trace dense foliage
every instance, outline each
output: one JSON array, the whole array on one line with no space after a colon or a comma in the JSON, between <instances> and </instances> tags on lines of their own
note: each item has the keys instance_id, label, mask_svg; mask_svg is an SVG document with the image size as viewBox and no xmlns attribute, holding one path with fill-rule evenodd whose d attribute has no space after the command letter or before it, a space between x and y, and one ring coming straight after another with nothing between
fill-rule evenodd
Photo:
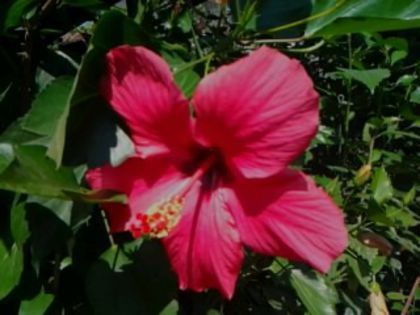
<instances>
[{"instance_id":1,"label":"dense foliage","mask_svg":"<svg viewBox=\"0 0 420 315\"><path fill-rule=\"evenodd\" d=\"M111 0L9 0L0 2L0 311L4 314L290 314L388 314L382 307L385 301L391 314L420 314L419 260L420 254L419 222L420 120L420 2L416 0L358 0L230 1L228 6L203 1ZM125 197L108 191L90 191L83 180L86 169L109 162L117 165L134 151L123 124L98 94L98 81L104 70L104 55L111 48L122 44L143 45L159 53L171 66L179 86L188 97L204 75L262 45L268 45L300 60L311 75L321 98L321 127L310 148L294 165L309 174L329 193L344 212L349 234L349 246L326 275L319 274L302 264L291 263L281 258L265 257L248 252L233 299L225 302L216 291L197 293L179 290L159 241L133 240L129 234L108 235L106 219L98 204L106 202L123 202Z\"/></svg>"}]
</instances>

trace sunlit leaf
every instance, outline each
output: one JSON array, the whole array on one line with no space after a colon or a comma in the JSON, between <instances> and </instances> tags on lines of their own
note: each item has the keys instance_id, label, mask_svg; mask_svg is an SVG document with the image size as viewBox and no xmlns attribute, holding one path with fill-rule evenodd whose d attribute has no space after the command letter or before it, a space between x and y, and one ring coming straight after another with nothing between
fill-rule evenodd
<instances>
[{"instance_id":1,"label":"sunlit leaf","mask_svg":"<svg viewBox=\"0 0 420 315\"><path fill-rule=\"evenodd\" d=\"M403 200L404 204L408 205L412 203L414 201L416 194L416 187L413 186L405 195L404 193Z\"/></svg>"},{"instance_id":2,"label":"sunlit leaf","mask_svg":"<svg viewBox=\"0 0 420 315\"><path fill-rule=\"evenodd\" d=\"M336 294L325 282L319 275L306 273L298 269L292 270L290 281L293 287L301 300L311 315L321 315L336 314L335 309L335 304L337 300Z\"/></svg>"},{"instance_id":3,"label":"sunlit leaf","mask_svg":"<svg viewBox=\"0 0 420 315\"><path fill-rule=\"evenodd\" d=\"M66 107L73 83L73 78L69 77L62 77L56 79L38 95L32 104L32 108L23 120L22 127L27 130L45 136L54 134L58 123L59 118L63 113Z\"/></svg>"},{"instance_id":4,"label":"sunlit leaf","mask_svg":"<svg viewBox=\"0 0 420 315\"><path fill-rule=\"evenodd\" d=\"M178 302L176 300L172 300L159 314L160 315L174 315L178 314L179 308ZM210 315L208 312L207 315Z\"/></svg>"},{"instance_id":5,"label":"sunlit leaf","mask_svg":"<svg viewBox=\"0 0 420 315\"><path fill-rule=\"evenodd\" d=\"M106 53L109 49L122 44L144 44L144 34L137 24L120 12L116 11L108 11L101 18L96 26L94 35L91 40L90 45L90 49L84 57L82 63L75 80L73 91L70 96L69 102L61 115L49 149L48 154L59 166L62 163L65 145L69 148L77 147L80 154L85 155L82 159L86 159L86 150L92 152L91 146L85 143L91 138L92 129L91 122L94 116L98 120L100 117L99 113L103 113L103 101L99 98L98 91L98 87L99 81L104 69L103 60ZM72 135L73 143L66 142L68 132ZM108 137L102 137L102 142L113 141ZM121 160L122 150L116 160ZM131 153L125 153L126 156Z\"/></svg>"},{"instance_id":6,"label":"sunlit leaf","mask_svg":"<svg viewBox=\"0 0 420 315\"><path fill-rule=\"evenodd\" d=\"M371 185L371 188L373 192L373 198L380 204L384 202L386 200L391 198L393 194L393 188L388 174L385 169L381 167L374 172Z\"/></svg>"},{"instance_id":7,"label":"sunlit leaf","mask_svg":"<svg viewBox=\"0 0 420 315\"><path fill-rule=\"evenodd\" d=\"M13 162L14 158L14 154L13 149L11 145L6 143L0 143L0 173L1 173Z\"/></svg>"},{"instance_id":8,"label":"sunlit leaf","mask_svg":"<svg viewBox=\"0 0 420 315\"><path fill-rule=\"evenodd\" d=\"M8 249L0 239L0 299L2 299L10 293L19 283L23 269L23 254L22 249L15 244L9 249Z\"/></svg>"},{"instance_id":9,"label":"sunlit leaf","mask_svg":"<svg viewBox=\"0 0 420 315\"><path fill-rule=\"evenodd\" d=\"M19 315L44 315L54 299L54 296L51 294L47 294L43 292L41 292L31 300L24 300L21 304L19 311Z\"/></svg>"},{"instance_id":10,"label":"sunlit leaf","mask_svg":"<svg viewBox=\"0 0 420 315\"><path fill-rule=\"evenodd\" d=\"M305 33L306 36L328 36L351 33L364 32L374 32L412 28L420 27L420 20L419 15L420 11L420 7L417 0L403 0L399 1L393 0L386 1L378 0L315 0L312 14L319 17L310 21L307 26Z\"/></svg>"},{"instance_id":11,"label":"sunlit leaf","mask_svg":"<svg viewBox=\"0 0 420 315\"><path fill-rule=\"evenodd\" d=\"M349 79L353 79L358 81L364 84L370 91L372 95L375 90L382 81L387 78L391 75L390 71L387 69L377 69L361 70L347 69L339 68L342 74Z\"/></svg>"},{"instance_id":12,"label":"sunlit leaf","mask_svg":"<svg viewBox=\"0 0 420 315\"><path fill-rule=\"evenodd\" d=\"M0 188L13 191L44 196L66 198L65 192L84 193L84 189L81 189L76 181L72 171L66 168L56 169L54 162L46 157L44 148L36 146L24 146L15 148L16 159L0 176Z\"/></svg>"},{"instance_id":13,"label":"sunlit leaf","mask_svg":"<svg viewBox=\"0 0 420 315\"><path fill-rule=\"evenodd\" d=\"M417 87L416 90L413 91L410 95L410 101L415 103L420 104L420 87Z\"/></svg>"}]
</instances>

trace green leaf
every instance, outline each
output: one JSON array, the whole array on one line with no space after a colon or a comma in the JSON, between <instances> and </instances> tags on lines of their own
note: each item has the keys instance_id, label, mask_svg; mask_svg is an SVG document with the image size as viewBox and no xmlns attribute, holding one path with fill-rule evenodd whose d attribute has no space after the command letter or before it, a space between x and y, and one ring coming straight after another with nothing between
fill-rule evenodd
<instances>
[{"instance_id":1,"label":"green leaf","mask_svg":"<svg viewBox=\"0 0 420 315\"><path fill-rule=\"evenodd\" d=\"M18 119L5 130L0 136L0 143L6 143L13 146L14 145L28 144L35 145L48 146L48 141L47 137L36 134L26 130L21 127L22 119Z\"/></svg>"},{"instance_id":2,"label":"green leaf","mask_svg":"<svg viewBox=\"0 0 420 315\"><path fill-rule=\"evenodd\" d=\"M77 193L84 193L87 191L79 187L71 170L66 168L56 169L54 162L45 156L45 148L37 146L23 146L15 148L16 159L0 176L0 189L4 189L24 193L51 197L66 198L66 191Z\"/></svg>"},{"instance_id":3,"label":"green leaf","mask_svg":"<svg viewBox=\"0 0 420 315\"><path fill-rule=\"evenodd\" d=\"M397 50L393 52L392 51L391 58L391 65L393 65L397 62L403 59L408 55L407 51L401 50Z\"/></svg>"},{"instance_id":4,"label":"green leaf","mask_svg":"<svg viewBox=\"0 0 420 315\"><path fill-rule=\"evenodd\" d=\"M378 251L377 249L368 247L364 245L356 239L350 236L349 241L349 247L357 253L360 257L364 259L371 265L374 260L378 255Z\"/></svg>"},{"instance_id":5,"label":"green leaf","mask_svg":"<svg viewBox=\"0 0 420 315\"><path fill-rule=\"evenodd\" d=\"M84 151L92 151L91 144L86 143L90 138L90 134L95 126L90 126L92 121L98 119L98 113L103 113L105 106L98 94L98 86L100 78L104 70L104 57L107 51L116 46L124 44L137 45L141 44L145 45L145 35L139 26L121 12L112 10L105 13L96 25L95 32L90 43L90 48L88 52L84 57L80 68L77 74L69 101L59 120L56 130L47 154L60 166L63 160L64 148L77 148L80 154L91 154ZM69 143L69 137L75 142ZM103 141L111 140L104 137ZM99 155L96 153L90 155ZM117 160L122 158L118 156Z\"/></svg>"},{"instance_id":6,"label":"green leaf","mask_svg":"<svg viewBox=\"0 0 420 315\"><path fill-rule=\"evenodd\" d=\"M420 87L417 87L416 90L413 91L410 95L410 101L414 103L420 104Z\"/></svg>"},{"instance_id":7,"label":"green leaf","mask_svg":"<svg viewBox=\"0 0 420 315\"><path fill-rule=\"evenodd\" d=\"M409 205L410 204L414 201L416 194L416 188L414 185L408 192L404 194L403 198L403 202L405 205Z\"/></svg>"},{"instance_id":8,"label":"green leaf","mask_svg":"<svg viewBox=\"0 0 420 315\"><path fill-rule=\"evenodd\" d=\"M323 187L326 191L334 200L338 205L342 205L343 203L343 199L341 191L342 187L342 183L340 182L338 177L332 179L325 176L317 176L316 178L316 182Z\"/></svg>"},{"instance_id":9,"label":"green leaf","mask_svg":"<svg viewBox=\"0 0 420 315\"><path fill-rule=\"evenodd\" d=\"M23 254L22 249L15 244L11 247L10 252L6 247L0 239L0 300L9 294L19 283L22 271L23 271Z\"/></svg>"},{"instance_id":10,"label":"green leaf","mask_svg":"<svg viewBox=\"0 0 420 315\"><path fill-rule=\"evenodd\" d=\"M364 262L364 260L357 259L352 256L348 255L346 255L346 259L348 266L358 281L360 285L362 285L365 289L369 291L370 289L369 283L370 277L370 269L367 263Z\"/></svg>"},{"instance_id":11,"label":"green leaf","mask_svg":"<svg viewBox=\"0 0 420 315\"><path fill-rule=\"evenodd\" d=\"M135 22L141 24L142 21L148 4L147 0L126 0L127 13L129 17L134 19Z\"/></svg>"},{"instance_id":12,"label":"green leaf","mask_svg":"<svg viewBox=\"0 0 420 315\"><path fill-rule=\"evenodd\" d=\"M316 36L328 36L362 32L376 32L402 29L415 28L420 27L420 7L417 0L371 0L367 1L363 0L345 0L341 1L331 0L315 0L312 14L319 17L311 20L307 25L305 32L305 37Z\"/></svg>"},{"instance_id":13,"label":"green leaf","mask_svg":"<svg viewBox=\"0 0 420 315\"><path fill-rule=\"evenodd\" d=\"M129 258L133 260L131 264L126 264L127 260L120 261L124 263L117 268L113 268L116 264L110 263L114 257L111 252L116 253L116 248L112 249L106 254L112 257L103 257L98 262L94 263L88 274L86 284L86 290L89 301L97 314L106 315L124 314L125 315L138 315L159 314L171 302L176 291L176 282L174 276L171 271L163 247L157 242L143 242L139 250L134 253L130 253ZM106 258L107 262L102 259Z\"/></svg>"},{"instance_id":14,"label":"green leaf","mask_svg":"<svg viewBox=\"0 0 420 315\"><path fill-rule=\"evenodd\" d=\"M244 29L254 29L265 31L272 29L277 36L286 37L298 37L304 32L304 24L286 28L285 30L274 31L276 28L288 24L301 20L309 16L312 8L312 4L310 0L297 0L293 1L285 0L265 0L258 3L256 15L255 15L250 19L245 20L248 22ZM240 3L243 10L246 3L250 3L252 1L245 0L241 0ZM231 1L233 8L236 14L235 1ZM255 25L255 27L250 27L251 25Z\"/></svg>"},{"instance_id":15,"label":"green leaf","mask_svg":"<svg viewBox=\"0 0 420 315\"><path fill-rule=\"evenodd\" d=\"M1 30L6 31L11 28L17 27L23 22L23 18L30 10L34 9L39 2L38 0L7 0L0 4L0 24Z\"/></svg>"},{"instance_id":16,"label":"green leaf","mask_svg":"<svg viewBox=\"0 0 420 315\"><path fill-rule=\"evenodd\" d=\"M100 256L100 259L108 264L110 268L117 272L121 272L123 271L123 267L133 262L132 261L132 260L126 256L124 252L119 246L115 245L113 245Z\"/></svg>"},{"instance_id":17,"label":"green leaf","mask_svg":"<svg viewBox=\"0 0 420 315\"><path fill-rule=\"evenodd\" d=\"M359 70L348 69L338 68L344 76L349 79L353 79L358 81L364 84L370 91L373 95L375 88L385 79L391 76L391 72L387 69L383 69L377 68L379 69Z\"/></svg>"},{"instance_id":18,"label":"green leaf","mask_svg":"<svg viewBox=\"0 0 420 315\"><path fill-rule=\"evenodd\" d=\"M22 248L23 245L30 235L28 224L26 220L26 212L25 203L20 203L12 208L11 213L11 222L10 226L13 238L18 246Z\"/></svg>"},{"instance_id":19,"label":"green leaf","mask_svg":"<svg viewBox=\"0 0 420 315\"><path fill-rule=\"evenodd\" d=\"M374 274L377 274L378 272L382 270L382 269L386 263L387 258L384 256L377 256L372 262L371 266L373 275Z\"/></svg>"},{"instance_id":20,"label":"green leaf","mask_svg":"<svg viewBox=\"0 0 420 315\"><path fill-rule=\"evenodd\" d=\"M193 26L190 12L186 11L183 14L178 17L177 22L177 26L185 33L186 33L190 32Z\"/></svg>"},{"instance_id":21,"label":"green leaf","mask_svg":"<svg viewBox=\"0 0 420 315\"><path fill-rule=\"evenodd\" d=\"M191 97L195 89L195 88L200 80L200 76L195 72L192 70L186 70L179 73L175 74L175 80L178 86L183 92L186 97Z\"/></svg>"},{"instance_id":22,"label":"green leaf","mask_svg":"<svg viewBox=\"0 0 420 315\"><path fill-rule=\"evenodd\" d=\"M129 136L118 126L116 126L115 136L117 140L116 145L110 148L110 155L109 153L110 164L113 166L117 166L121 164L126 160L127 156L132 156L135 152L134 145Z\"/></svg>"},{"instance_id":23,"label":"green leaf","mask_svg":"<svg viewBox=\"0 0 420 315\"><path fill-rule=\"evenodd\" d=\"M160 315L177 315L179 310L179 306L177 300L173 299L159 314Z\"/></svg>"},{"instance_id":24,"label":"green leaf","mask_svg":"<svg viewBox=\"0 0 420 315\"><path fill-rule=\"evenodd\" d=\"M57 217L64 223L68 226L71 226L72 209L74 202L69 200L65 200L52 198L47 198L36 196L29 196L27 199L27 204L35 203L44 207L50 210Z\"/></svg>"},{"instance_id":25,"label":"green leaf","mask_svg":"<svg viewBox=\"0 0 420 315\"><path fill-rule=\"evenodd\" d=\"M417 220L416 219L412 213L401 208L393 207L394 206L390 206L386 208L386 217L393 221L395 227L396 226L400 226L408 228L409 227L415 226L419 224L419 221Z\"/></svg>"},{"instance_id":26,"label":"green leaf","mask_svg":"<svg viewBox=\"0 0 420 315\"><path fill-rule=\"evenodd\" d=\"M374 200L380 204L389 199L393 196L393 189L390 178L389 178L388 174L385 169L381 167L374 172L371 185Z\"/></svg>"},{"instance_id":27,"label":"green leaf","mask_svg":"<svg viewBox=\"0 0 420 315\"><path fill-rule=\"evenodd\" d=\"M51 294L47 294L43 292L41 292L31 300L25 300L21 303L19 311L19 315L44 315L54 299L54 296Z\"/></svg>"},{"instance_id":28,"label":"green leaf","mask_svg":"<svg viewBox=\"0 0 420 315\"><path fill-rule=\"evenodd\" d=\"M32 108L25 117L22 124L23 128L34 133L47 136L53 134L55 131L60 117L63 113L67 105L69 96L73 83L73 78L69 77L61 77L56 79L38 95L32 104Z\"/></svg>"},{"instance_id":29,"label":"green leaf","mask_svg":"<svg viewBox=\"0 0 420 315\"><path fill-rule=\"evenodd\" d=\"M96 0L63 0L62 3L70 6L86 8L101 8L106 6L104 1Z\"/></svg>"},{"instance_id":30,"label":"green leaf","mask_svg":"<svg viewBox=\"0 0 420 315\"><path fill-rule=\"evenodd\" d=\"M388 299L393 300L398 300L405 301L407 298L408 297L400 292L388 292L386 295Z\"/></svg>"},{"instance_id":31,"label":"green leaf","mask_svg":"<svg viewBox=\"0 0 420 315\"><path fill-rule=\"evenodd\" d=\"M28 224L31 232L31 255L33 264L47 262L53 252L58 250L67 244L66 243L72 234L71 228L64 223L54 212L40 204L28 202L26 206Z\"/></svg>"},{"instance_id":32,"label":"green leaf","mask_svg":"<svg viewBox=\"0 0 420 315\"><path fill-rule=\"evenodd\" d=\"M174 72L175 81L178 86L187 98L191 97L197 85L200 80L200 76L192 69L196 64L194 60L187 62L182 58L175 52L166 50L162 50L161 53L162 57L166 60Z\"/></svg>"},{"instance_id":33,"label":"green leaf","mask_svg":"<svg viewBox=\"0 0 420 315\"><path fill-rule=\"evenodd\" d=\"M416 79L416 75L404 74L397 80L396 85L408 86L412 84Z\"/></svg>"},{"instance_id":34,"label":"green leaf","mask_svg":"<svg viewBox=\"0 0 420 315\"><path fill-rule=\"evenodd\" d=\"M14 154L13 149L11 145L6 143L0 143L0 174L13 162L14 158Z\"/></svg>"},{"instance_id":35,"label":"green leaf","mask_svg":"<svg viewBox=\"0 0 420 315\"><path fill-rule=\"evenodd\" d=\"M321 315L336 314L335 309L335 305L337 301L337 297L334 290L327 286L324 279L315 273L303 273L302 270L294 269L291 273L291 279L290 277L291 284L296 291L300 299L311 315Z\"/></svg>"}]
</instances>

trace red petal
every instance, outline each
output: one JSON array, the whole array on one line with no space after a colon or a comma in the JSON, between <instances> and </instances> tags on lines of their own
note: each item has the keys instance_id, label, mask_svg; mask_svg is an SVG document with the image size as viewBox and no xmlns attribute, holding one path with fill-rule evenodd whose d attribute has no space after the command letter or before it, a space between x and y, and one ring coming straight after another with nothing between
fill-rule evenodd
<instances>
[{"instance_id":1,"label":"red petal","mask_svg":"<svg viewBox=\"0 0 420 315\"><path fill-rule=\"evenodd\" d=\"M141 47L120 46L111 50L107 55L108 73L104 76L101 86L101 93L126 122L130 129L139 154L144 157L170 152L183 156L187 154L192 142L190 117L188 103L175 84L168 65L157 55L148 49Z\"/></svg>"},{"instance_id":2,"label":"red petal","mask_svg":"<svg viewBox=\"0 0 420 315\"><path fill-rule=\"evenodd\" d=\"M271 175L283 169L300 154L305 150L316 132L318 123L318 97L308 76L298 61L289 58L275 50L265 47L230 65L222 67L214 73L203 79L199 85L193 98L193 104L197 114L196 129L197 139L205 146L216 147L221 150L230 166L238 169L244 175L249 178L264 177Z\"/></svg>"},{"instance_id":3,"label":"red petal","mask_svg":"<svg viewBox=\"0 0 420 315\"><path fill-rule=\"evenodd\" d=\"M132 188L133 182L137 179L138 175L143 169L144 160L137 157L127 159L124 163L116 167L112 167L111 165L105 165L105 166L88 170L86 174L86 179L91 188L96 190L105 189L113 190L125 193L129 193Z\"/></svg>"},{"instance_id":4,"label":"red petal","mask_svg":"<svg viewBox=\"0 0 420 315\"><path fill-rule=\"evenodd\" d=\"M165 170L160 169L160 175L154 181L142 176L135 182L129 196L129 203L130 207L133 211L133 219L137 219L141 213L149 209L152 205L169 199L177 194L187 183L187 178L173 166L166 166Z\"/></svg>"},{"instance_id":5,"label":"red petal","mask_svg":"<svg viewBox=\"0 0 420 315\"><path fill-rule=\"evenodd\" d=\"M85 178L90 187L96 190L108 189L130 195L134 188L139 194L148 190L152 186L161 178L166 178L165 173L172 174L173 168L166 159L161 158L157 158L145 160L137 157L127 159L121 166L114 167L108 165L98 168L88 170ZM108 218L110 224L111 232L120 232L126 230L126 225L132 216L132 212L127 205L116 203L107 203L102 205L107 212Z\"/></svg>"},{"instance_id":6,"label":"red petal","mask_svg":"<svg viewBox=\"0 0 420 315\"><path fill-rule=\"evenodd\" d=\"M199 292L209 288L216 288L227 298L232 298L237 278L240 271L243 256L239 234L232 216L227 207L221 187L211 192L200 190L197 184L187 197L182 218L177 226L164 241L171 263L178 276L181 289L191 289Z\"/></svg>"},{"instance_id":7,"label":"red petal","mask_svg":"<svg viewBox=\"0 0 420 315\"><path fill-rule=\"evenodd\" d=\"M237 197L237 203L230 203L231 209L234 214L243 242L254 250L261 253L274 256L281 256L293 260L304 261L322 272L326 272L333 260L342 253L347 244L347 233L341 212L324 192L316 187L312 181L302 173L287 170L272 178L248 180L234 186L234 192Z\"/></svg>"}]
</instances>

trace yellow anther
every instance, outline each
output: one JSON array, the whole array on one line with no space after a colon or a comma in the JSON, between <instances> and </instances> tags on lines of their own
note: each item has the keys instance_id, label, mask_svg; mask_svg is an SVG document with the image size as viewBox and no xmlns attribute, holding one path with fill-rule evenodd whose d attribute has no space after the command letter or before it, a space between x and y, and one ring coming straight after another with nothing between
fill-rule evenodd
<instances>
[{"instance_id":1,"label":"yellow anther","mask_svg":"<svg viewBox=\"0 0 420 315\"><path fill-rule=\"evenodd\" d=\"M138 213L136 217L137 222L132 225L131 231L134 237L147 236L154 238L161 238L166 237L169 233L179 222L181 211L184 205L184 198L179 197L175 197L168 200L154 204L144 213Z\"/></svg>"}]
</instances>

